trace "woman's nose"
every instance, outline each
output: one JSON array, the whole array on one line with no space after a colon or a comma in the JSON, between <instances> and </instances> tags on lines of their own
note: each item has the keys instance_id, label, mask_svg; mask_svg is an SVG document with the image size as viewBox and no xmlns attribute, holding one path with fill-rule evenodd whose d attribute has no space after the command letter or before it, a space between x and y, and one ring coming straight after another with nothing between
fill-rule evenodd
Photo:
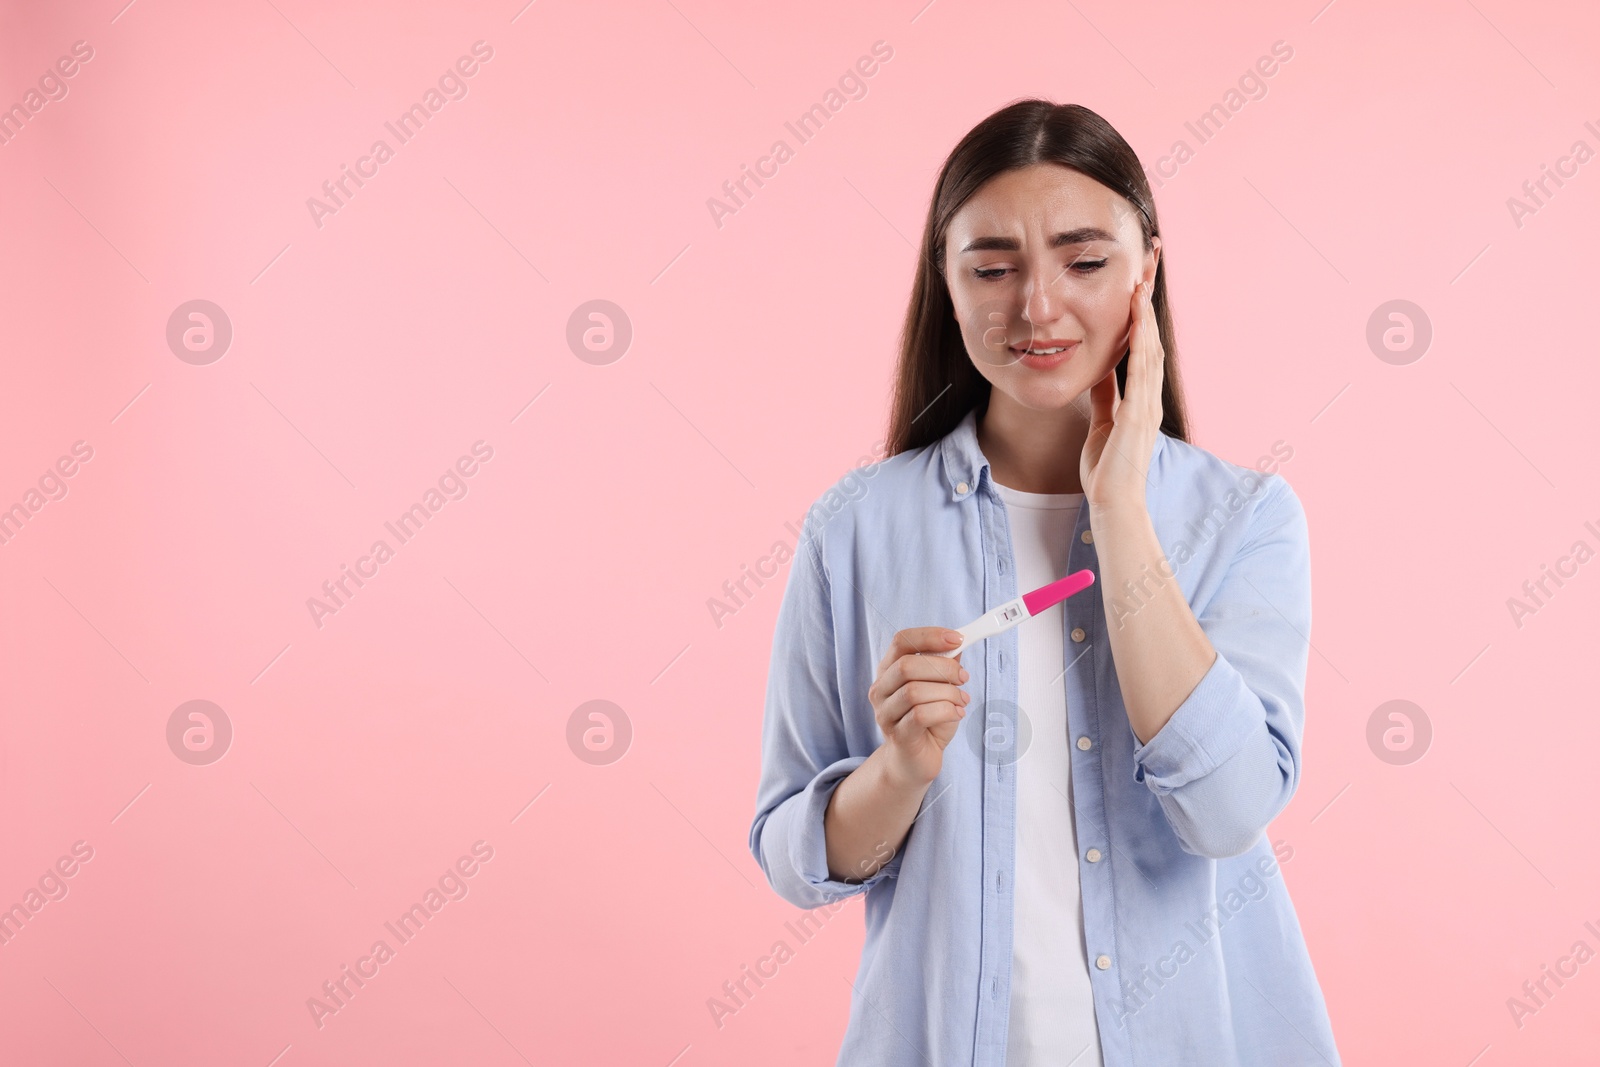
<instances>
[{"instance_id":1,"label":"woman's nose","mask_svg":"<svg viewBox=\"0 0 1600 1067\"><path fill-rule=\"evenodd\" d=\"M1025 288L1024 318L1035 326L1049 323L1060 317L1064 304L1064 298L1057 288L1056 279L1040 271L1033 271L1030 276Z\"/></svg>"}]
</instances>

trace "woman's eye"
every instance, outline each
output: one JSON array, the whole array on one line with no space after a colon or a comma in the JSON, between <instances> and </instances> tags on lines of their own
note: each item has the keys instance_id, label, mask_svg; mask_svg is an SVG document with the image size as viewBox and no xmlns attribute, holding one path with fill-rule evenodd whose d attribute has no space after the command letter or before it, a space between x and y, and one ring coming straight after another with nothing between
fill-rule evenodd
<instances>
[{"instance_id":1,"label":"woman's eye","mask_svg":"<svg viewBox=\"0 0 1600 1067\"><path fill-rule=\"evenodd\" d=\"M1080 260L1067 265L1082 274L1090 274L1106 266L1107 260L1103 258L1099 260ZM978 279L986 281L994 281L1009 272L1012 268L988 268L984 269L974 269L973 273Z\"/></svg>"}]
</instances>

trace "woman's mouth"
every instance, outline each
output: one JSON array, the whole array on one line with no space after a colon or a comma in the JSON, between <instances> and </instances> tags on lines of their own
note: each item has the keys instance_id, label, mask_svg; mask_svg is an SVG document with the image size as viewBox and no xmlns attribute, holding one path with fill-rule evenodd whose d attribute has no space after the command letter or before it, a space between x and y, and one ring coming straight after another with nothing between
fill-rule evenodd
<instances>
[{"instance_id":1,"label":"woman's mouth","mask_svg":"<svg viewBox=\"0 0 1600 1067\"><path fill-rule=\"evenodd\" d=\"M1063 364L1075 353L1081 342L1049 340L1051 341L1033 342L1023 346L1010 346L1009 350L1020 364L1038 370L1047 370Z\"/></svg>"}]
</instances>

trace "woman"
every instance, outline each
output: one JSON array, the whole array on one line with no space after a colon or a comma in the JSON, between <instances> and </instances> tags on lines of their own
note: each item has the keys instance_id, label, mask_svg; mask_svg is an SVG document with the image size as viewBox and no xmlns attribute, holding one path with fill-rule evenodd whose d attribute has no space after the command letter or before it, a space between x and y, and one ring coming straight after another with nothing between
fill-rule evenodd
<instances>
[{"instance_id":1,"label":"woman","mask_svg":"<svg viewBox=\"0 0 1600 1067\"><path fill-rule=\"evenodd\" d=\"M1294 852L1264 833L1299 784L1311 608L1308 532L1300 500L1282 477L1233 465L1188 442L1154 201L1135 153L1101 117L1082 107L1025 99L983 120L952 152L937 181L906 322L885 459L840 481L808 513L777 621L765 710L762 771L749 845L776 892L807 909L864 892L867 932L840 1065L1338 1064L1324 1000L1278 865ZM1083 568L1096 574L1088 590L954 657L951 631L1015 596Z\"/></svg>"}]
</instances>

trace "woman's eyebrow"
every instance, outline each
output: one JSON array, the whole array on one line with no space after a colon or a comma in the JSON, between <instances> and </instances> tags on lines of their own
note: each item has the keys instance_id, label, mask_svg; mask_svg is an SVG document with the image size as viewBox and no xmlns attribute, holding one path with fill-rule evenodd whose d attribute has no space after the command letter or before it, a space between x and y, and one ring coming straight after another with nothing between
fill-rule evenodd
<instances>
[{"instance_id":1,"label":"woman's eyebrow","mask_svg":"<svg viewBox=\"0 0 1600 1067\"><path fill-rule=\"evenodd\" d=\"M1096 241L1104 241L1115 242L1115 235L1099 227L1088 226L1054 234L1050 239L1049 246L1053 248ZM962 253L981 250L1020 251L1020 244L1015 238L999 236L977 237L960 249Z\"/></svg>"}]
</instances>

